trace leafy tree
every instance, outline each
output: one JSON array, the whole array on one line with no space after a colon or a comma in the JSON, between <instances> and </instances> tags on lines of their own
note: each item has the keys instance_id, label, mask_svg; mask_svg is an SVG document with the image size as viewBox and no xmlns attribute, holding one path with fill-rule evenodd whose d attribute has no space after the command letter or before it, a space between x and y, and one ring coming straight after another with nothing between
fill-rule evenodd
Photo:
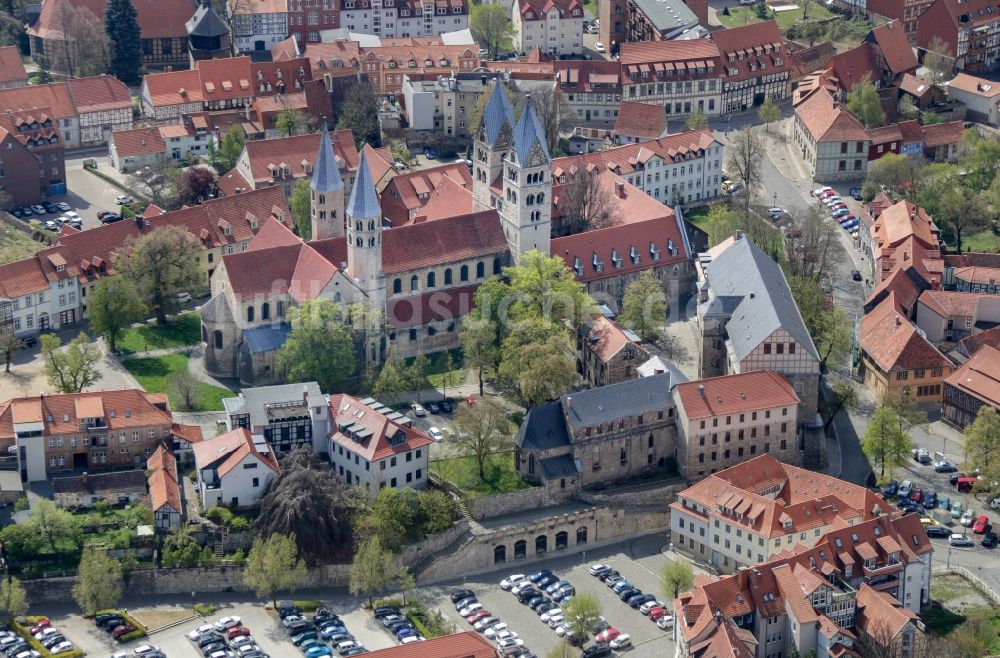
<instances>
[{"instance_id":1,"label":"leafy tree","mask_svg":"<svg viewBox=\"0 0 1000 658\"><path fill-rule=\"evenodd\" d=\"M274 533L264 539L257 536L247 557L244 578L245 584L252 588L258 597L271 598L276 607L276 593L283 591L293 591L307 581L308 571L303 560L298 557L298 549L295 536Z\"/></svg>"},{"instance_id":2,"label":"leafy tree","mask_svg":"<svg viewBox=\"0 0 1000 658\"><path fill-rule=\"evenodd\" d=\"M157 206L164 209L171 209L177 207L179 198L178 190L180 186L180 170L174 166L173 160L166 158L160 158L148 166L130 173L126 177L128 186Z\"/></svg>"},{"instance_id":3,"label":"leafy tree","mask_svg":"<svg viewBox=\"0 0 1000 658\"><path fill-rule=\"evenodd\" d=\"M533 250L524 255L519 265L505 268L504 273L510 280L511 289L517 299L510 311L515 319L528 318L546 318L553 321L571 320L577 322L592 315L596 310L594 302L560 257L549 255Z\"/></svg>"},{"instance_id":4,"label":"leafy tree","mask_svg":"<svg viewBox=\"0 0 1000 658\"><path fill-rule=\"evenodd\" d=\"M481 320L469 315L464 318L460 332L463 350L463 354L466 367L476 369L478 376L480 397L484 395L484 372L496 369L499 351L496 345L497 326L495 322L488 320Z\"/></svg>"},{"instance_id":5,"label":"leafy tree","mask_svg":"<svg viewBox=\"0 0 1000 658\"><path fill-rule=\"evenodd\" d=\"M918 114L918 109L913 97L908 94L904 94L900 98L897 104L897 115L900 120L911 120L917 118Z\"/></svg>"},{"instance_id":6,"label":"leafy tree","mask_svg":"<svg viewBox=\"0 0 1000 658\"><path fill-rule=\"evenodd\" d=\"M779 107L771 97L767 97L758 110L758 119L765 124L768 130L770 123L777 121L781 118L781 112Z\"/></svg>"},{"instance_id":7,"label":"leafy tree","mask_svg":"<svg viewBox=\"0 0 1000 658\"><path fill-rule=\"evenodd\" d=\"M506 52L513 49L514 28L503 6L491 4L475 4L472 8L472 13L469 26L477 42L486 49L488 59L495 60L500 52Z\"/></svg>"},{"instance_id":8,"label":"leafy tree","mask_svg":"<svg viewBox=\"0 0 1000 658\"><path fill-rule=\"evenodd\" d=\"M96 366L101 359L100 349L82 332L70 342L65 349L61 349L61 340L54 334L44 334L40 337L41 351L44 358L43 372L49 384L62 393L77 393L96 383L103 377Z\"/></svg>"},{"instance_id":9,"label":"leafy tree","mask_svg":"<svg viewBox=\"0 0 1000 658\"><path fill-rule=\"evenodd\" d=\"M117 352L117 341L125 330L134 322L142 319L146 309L131 281L124 276L101 278L88 296L87 305L91 329L106 338L112 352Z\"/></svg>"},{"instance_id":10,"label":"leafy tree","mask_svg":"<svg viewBox=\"0 0 1000 658\"><path fill-rule=\"evenodd\" d=\"M950 79L953 75L955 62L955 58L950 55L951 49L949 44L945 42L939 37L935 36L931 40L925 53L923 63L925 67L931 74L931 83L938 84Z\"/></svg>"},{"instance_id":11,"label":"leafy tree","mask_svg":"<svg viewBox=\"0 0 1000 658\"><path fill-rule=\"evenodd\" d=\"M33 505L26 524L35 532L48 547L52 553L58 552L60 545L69 542L78 543L80 529L74 517L68 511L57 508L51 500L45 499L39 499Z\"/></svg>"},{"instance_id":12,"label":"leafy tree","mask_svg":"<svg viewBox=\"0 0 1000 658\"><path fill-rule=\"evenodd\" d=\"M949 224L953 228L957 251L962 252L962 236L964 232L974 231L985 223L986 207L984 197L974 192L960 188L947 191L942 199L938 217Z\"/></svg>"},{"instance_id":13,"label":"leafy tree","mask_svg":"<svg viewBox=\"0 0 1000 658\"><path fill-rule=\"evenodd\" d=\"M144 234L137 239L130 238L126 243L126 247L114 263L119 274L133 283L142 301L154 314L159 324L168 324L167 313L177 307L176 294L203 283L204 276L199 264L200 249L197 240L183 228L178 226L166 226Z\"/></svg>"},{"instance_id":14,"label":"leafy tree","mask_svg":"<svg viewBox=\"0 0 1000 658\"><path fill-rule=\"evenodd\" d=\"M276 119L276 129L279 136L292 136L302 134L308 131L309 123L309 117L303 112L295 108L291 108L283 110L279 113Z\"/></svg>"},{"instance_id":15,"label":"leafy tree","mask_svg":"<svg viewBox=\"0 0 1000 658\"><path fill-rule=\"evenodd\" d=\"M456 387L464 378L465 370L456 369L456 365L453 357L450 351L446 351L440 365L441 373L442 396L447 399L447 391L449 386Z\"/></svg>"},{"instance_id":16,"label":"leafy tree","mask_svg":"<svg viewBox=\"0 0 1000 658\"><path fill-rule=\"evenodd\" d=\"M317 381L322 390L334 392L344 390L349 379L355 375L357 368L353 328L344 321L340 308L328 299L318 298L291 309L289 316L292 328L287 340L277 353L277 365L286 373L288 381Z\"/></svg>"},{"instance_id":17,"label":"leafy tree","mask_svg":"<svg viewBox=\"0 0 1000 658\"><path fill-rule=\"evenodd\" d=\"M64 36L61 45L67 66L66 71L71 77L76 76L84 77L105 73L108 67L108 51L109 45L104 21L85 6L75 6L69 2L57 6L55 20Z\"/></svg>"},{"instance_id":18,"label":"leafy tree","mask_svg":"<svg viewBox=\"0 0 1000 658\"><path fill-rule=\"evenodd\" d=\"M243 129L240 125L235 125L228 130L222 139L219 149L219 157L221 168L227 171L235 167L244 148L245 144L245 134Z\"/></svg>"},{"instance_id":19,"label":"leafy tree","mask_svg":"<svg viewBox=\"0 0 1000 658\"><path fill-rule=\"evenodd\" d=\"M371 84L365 81L352 84L345 93L338 112L337 129L351 129L356 143L359 150L366 143L377 145L379 141L379 129L377 115L377 101L374 89Z\"/></svg>"},{"instance_id":20,"label":"leafy tree","mask_svg":"<svg viewBox=\"0 0 1000 658\"><path fill-rule=\"evenodd\" d=\"M178 408L183 411L196 410L199 406L201 398L201 387L200 383L190 371L184 370L175 373L171 376L168 384L168 388L171 395L171 399L176 401Z\"/></svg>"},{"instance_id":21,"label":"leafy tree","mask_svg":"<svg viewBox=\"0 0 1000 658\"><path fill-rule=\"evenodd\" d=\"M580 158L576 163L577 171L563 187L558 200L560 214L570 233L576 233L613 226L622 223L621 211L613 196L600 184L599 170L587 168Z\"/></svg>"},{"instance_id":22,"label":"leafy tree","mask_svg":"<svg viewBox=\"0 0 1000 658\"><path fill-rule=\"evenodd\" d=\"M184 170L180 175L178 194L182 204L190 204L199 203L211 197L215 189L215 175L209 168L201 166L193 166Z\"/></svg>"},{"instance_id":23,"label":"leafy tree","mask_svg":"<svg viewBox=\"0 0 1000 658\"><path fill-rule=\"evenodd\" d=\"M758 0L754 6L756 15L758 19L763 20L767 20L770 14L769 13L770 11L765 1L766 0Z\"/></svg>"},{"instance_id":24,"label":"leafy tree","mask_svg":"<svg viewBox=\"0 0 1000 658\"><path fill-rule=\"evenodd\" d=\"M397 577L398 584L401 592L403 604L406 605L406 598L408 594L412 594L416 592L416 582L414 576L406 566L402 566Z\"/></svg>"},{"instance_id":25,"label":"leafy tree","mask_svg":"<svg viewBox=\"0 0 1000 658\"><path fill-rule=\"evenodd\" d=\"M124 584L121 564L108 556L104 549L89 547L84 550L78 569L77 580L72 589L73 596L85 615L92 615L99 610L110 608L119 602L122 596Z\"/></svg>"},{"instance_id":26,"label":"leafy tree","mask_svg":"<svg viewBox=\"0 0 1000 658\"><path fill-rule=\"evenodd\" d=\"M3 528L0 532L0 539L3 543L7 563L24 561L34 559L44 548L44 541L29 523L14 523Z\"/></svg>"},{"instance_id":27,"label":"leafy tree","mask_svg":"<svg viewBox=\"0 0 1000 658\"><path fill-rule=\"evenodd\" d=\"M10 366L15 353L24 348L24 343L18 337L13 334L5 334L0 337L0 354L2 354L5 362L5 372L10 372Z\"/></svg>"},{"instance_id":28,"label":"leafy tree","mask_svg":"<svg viewBox=\"0 0 1000 658\"><path fill-rule=\"evenodd\" d=\"M831 359L836 362L842 361L848 354L851 346L852 330L851 324L843 310L828 303L817 280L801 276L792 276L789 283L794 298L809 332L815 344L823 366L827 365Z\"/></svg>"},{"instance_id":29,"label":"leafy tree","mask_svg":"<svg viewBox=\"0 0 1000 658\"><path fill-rule=\"evenodd\" d=\"M664 564L661 571L661 587L665 595L671 599L676 599L680 593L688 590L692 586L694 577L693 568L689 562L682 560L672 560Z\"/></svg>"},{"instance_id":30,"label":"leafy tree","mask_svg":"<svg viewBox=\"0 0 1000 658\"><path fill-rule=\"evenodd\" d=\"M552 154L558 147L560 127L563 121L564 115L568 115L568 111L564 104L561 90L557 87L545 87L533 90L530 99L537 118L547 138L547 146ZM474 126L478 124L469 124Z\"/></svg>"},{"instance_id":31,"label":"leafy tree","mask_svg":"<svg viewBox=\"0 0 1000 658\"><path fill-rule=\"evenodd\" d=\"M427 375L429 374L431 365L427 356L423 354L417 354L409 366L405 370L408 390L417 392L417 397L419 402L423 390L430 387Z\"/></svg>"},{"instance_id":32,"label":"leafy tree","mask_svg":"<svg viewBox=\"0 0 1000 658\"><path fill-rule=\"evenodd\" d=\"M686 126L688 130L696 130L708 128L708 120L703 111L699 108L694 111L686 120Z\"/></svg>"},{"instance_id":33,"label":"leafy tree","mask_svg":"<svg viewBox=\"0 0 1000 658\"><path fill-rule=\"evenodd\" d=\"M375 535L365 540L360 546L354 557L350 573L349 590L351 594L363 594L368 600L371 607L374 595L386 589L392 578L392 574L387 567L391 560L391 554L383 548L379 537Z\"/></svg>"},{"instance_id":34,"label":"leafy tree","mask_svg":"<svg viewBox=\"0 0 1000 658\"><path fill-rule=\"evenodd\" d=\"M668 308L662 285L652 270L645 270L639 277L627 284L624 294L620 319L623 324L637 333L643 340L650 341L656 340L666 320Z\"/></svg>"},{"instance_id":35,"label":"leafy tree","mask_svg":"<svg viewBox=\"0 0 1000 658\"><path fill-rule=\"evenodd\" d=\"M325 462L309 447L303 446L286 455L281 462L281 471L272 481L267 493L262 500L259 514L255 527L260 536L265 537L276 534L294 537L301 557L312 560L327 560L348 558L351 541L351 522L358 503L351 489L336 477Z\"/></svg>"},{"instance_id":36,"label":"leafy tree","mask_svg":"<svg viewBox=\"0 0 1000 658\"><path fill-rule=\"evenodd\" d=\"M397 553L407 545L424 539L427 535L444 530L451 526L457 513L457 507L454 501L442 491L429 489L420 491L410 488L398 489L387 487L380 490L374 505L366 515L359 516L356 528L364 538L377 533L385 550Z\"/></svg>"},{"instance_id":37,"label":"leafy tree","mask_svg":"<svg viewBox=\"0 0 1000 658\"><path fill-rule=\"evenodd\" d=\"M1000 417L994 407L988 404L983 404L978 411L975 421L965 429L965 446L966 460L971 466L981 469L983 473L992 476L1000 465Z\"/></svg>"},{"instance_id":38,"label":"leafy tree","mask_svg":"<svg viewBox=\"0 0 1000 658\"><path fill-rule=\"evenodd\" d=\"M997 171L1000 170L1000 143L993 139L983 139L975 128L968 128L964 133L959 146L959 163L967 172L966 183L969 190L977 192L988 188L996 176Z\"/></svg>"},{"instance_id":39,"label":"leafy tree","mask_svg":"<svg viewBox=\"0 0 1000 658\"><path fill-rule=\"evenodd\" d=\"M593 635L596 624L601 620L601 608L596 596L587 592L582 592L575 595L564 606L564 617L570 628L570 633L573 637L586 639Z\"/></svg>"},{"instance_id":40,"label":"leafy tree","mask_svg":"<svg viewBox=\"0 0 1000 658\"><path fill-rule=\"evenodd\" d=\"M0 580L0 613L5 619L24 615L28 609L28 602L26 593L20 579L8 576Z\"/></svg>"},{"instance_id":41,"label":"leafy tree","mask_svg":"<svg viewBox=\"0 0 1000 658\"><path fill-rule=\"evenodd\" d=\"M561 325L545 320L538 320L526 324L522 323L522 330L505 340L499 379L508 382L519 382L520 396L528 406L537 406L557 397L569 390L578 379L572 338Z\"/></svg>"},{"instance_id":42,"label":"leafy tree","mask_svg":"<svg viewBox=\"0 0 1000 658\"><path fill-rule=\"evenodd\" d=\"M866 73L851 89L848 93L846 108L868 129L877 128L885 125L885 116L877 90L871 80L871 75Z\"/></svg>"},{"instance_id":43,"label":"leafy tree","mask_svg":"<svg viewBox=\"0 0 1000 658\"><path fill-rule=\"evenodd\" d=\"M939 113L929 110L923 113L920 118L920 123L923 125L933 125L943 123L945 119Z\"/></svg>"},{"instance_id":44,"label":"leafy tree","mask_svg":"<svg viewBox=\"0 0 1000 658\"><path fill-rule=\"evenodd\" d=\"M714 246L720 243L732 235L734 231L733 223L730 220L730 211L724 203L719 202L715 202L710 205L706 222L710 245Z\"/></svg>"},{"instance_id":45,"label":"leafy tree","mask_svg":"<svg viewBox=\"0 0 1000 658\"><path fill-rule=\"evenodd\" d=\"M394 396L410 390L407 369L402 359L394 352L390 352L373 383L372 388L373 394L380 396Z\"/></svg>"},{"instance_id":46,"label":"leafy tree","mask_svg":"<svg viewBox=\"0 0 1000 658\"><path fill-rule=\"evenodd\" d=\"M874 197L883 186L895 192L901 192L911 188L921 169L921 163L914 161L906 156L894 153L888 153L869 164L865 180L866 196Z\"/></svg>"},{"instance_id":47,"label":"leafy tree","mask_svg":"<svg viewBox=\"0 0 1000 658\"><path fill-rule=\"evenodd\" d=\"M137 84L141 81L139 70L142 58L140 30L137 19L137 12L131 0L110 0L105 8L105 29L110 49L111 74L129 86Z\"/></svg>"},{"instance_id":48,"label":"leafy tree","mask_svg":"<svg viewBox=\"0 0 1000 658\"><path fill-rule=\"evenodd\" d=\"M891 406L881 405L875 412L870 420L862 442L862 450L872 463L880 468L880 476L884 476L887 466L891 474L894 469L906 462L907 457L913 445L907 435L900 427L896 411Z\"/></svg>"},{"instance_id":49,"label":"leafy tree","mask_svg":"<svg viewBox=\"0 0 1000 658\"><path fill-rule=\"evenodd\" d=\"M486 481L485 465L491 455L509 451L513 448L512 440L514 428L500 402L492 398L482 398L474 405L461 405L455 414L450 441L457 454L471 457L475 460L481 480Z\"/></svg>"},{"instance_id":50,"label":"leafy tree","mask_svg":"<svg viewBox=\"0 0 1000 658\"><path fill-rule=\"evenodd\" d=\"M311 193L310 184L307 179L303 178L295 182L289 201L289 205L293 216L298 235L305 241L311 240Z\"/></svg>"}]
</instances>

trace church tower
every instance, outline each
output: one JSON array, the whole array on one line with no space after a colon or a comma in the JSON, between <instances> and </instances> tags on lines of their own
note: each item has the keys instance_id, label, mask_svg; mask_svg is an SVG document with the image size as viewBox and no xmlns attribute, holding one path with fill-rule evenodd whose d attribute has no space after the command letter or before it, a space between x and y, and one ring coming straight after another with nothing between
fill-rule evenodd
<instances>
[{"instance_id":1,"label":"church tower","mask_svg":"<svg viewBox=\"0 0 1000 658\"><path fill-rule=\"evenodd\" d=\"M508 149L505 164L507 169L503 177L503 201L500 212L505 233L512 254L518 262L524 254L534 249L546 255L550 254L552 186L551 164L546 139L530 99L513 130L512 143Z\"/></svg>"},{"instance_id":2,"label":"church tower","mask_svg":"<svg viewBox=\"0 0 1000 658\"><path fill-rule=\"evenodd\" d=\"M514 112L511 103L501 87L502 83L498 78L493 84L492 90L475 133L473 175L474 210L479 211L496 207L491 201L491 185L503 171L503 158L512 141L514 122Z\"/></svg>"},{"instance_id":3,"label":"church tower","mask_svg":"<svg viewBox=\"0 0 1000 658\"><path fill-rule=\"evenodd\" d=\"M356 281L358 286L368 298L367 303L371 309L378 312L378 319L384 316L386 303L385 278L382 268L382 214L379 200L364 151L362 151L357 174L346 210L347 275ZM379 362L382 358L383 345L382 323L368 328L365 350L365 361L368 365Z\"/></svg>"},{"instance_id":4,"label":"church tower","mask_svg":"<svg viewBox=\"0 0 1000 658\"><path fill-rule=\"evenodd\" d=\"M324 125L312 178L310 182L311 232L313 241L344 236L344 184L341 176L328 131Z\"/></svg>"}]
</instances>

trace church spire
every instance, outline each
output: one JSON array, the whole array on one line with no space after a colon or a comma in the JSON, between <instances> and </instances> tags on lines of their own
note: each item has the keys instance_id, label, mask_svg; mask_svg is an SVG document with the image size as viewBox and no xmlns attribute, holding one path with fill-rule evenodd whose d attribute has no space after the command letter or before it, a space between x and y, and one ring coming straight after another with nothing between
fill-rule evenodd
<instances>
[{"instance_id":1,"label":"church spire","mask_svg":"<svg viewBox=\"0 0 1000 658\"><path fill-rule=\"evenodd\" d=\"M310 184L312 190L325 193L343 189L344 184L339 171L328 130L325 125L323 129L315 167Z\"/></svg>"},{"instance_id":2,"label":"church spire","mask_svg":"<svg viewBox=\"0 0 1000 658\"><path fill-rule=\"evenodd\" d=\"M514 146L519 164L523 165L527 159L536 142L537 142L547 163L550 159L545 136L530 100L526 104L519 121L514 130Z\"/></svg>"},{"instance_id":3,"label":"church spire","mask_svg":"<svg viewBox=\"0 0 1000 658\"><path fill-rule=\"evenodd\" d=\"M510 128L514 123L514 111L510 101L501 87L502 83L498 78L494 83L493 89L482 114L481 127L485 127L486 141L490 148L496 147L505 121Z\"/></svg>"},{"instance_id":4,"label":"church spire","mask_svg":"<svg viewBox=\"0 0 1000 658\"><path fill-rule=\"evenodd\" d=\"M357 174L346 211L349 218L367 218L374 217L381 218L381 210L375 185L372 180L366 154L362 151Z\"/></svg>"}]
</instances>

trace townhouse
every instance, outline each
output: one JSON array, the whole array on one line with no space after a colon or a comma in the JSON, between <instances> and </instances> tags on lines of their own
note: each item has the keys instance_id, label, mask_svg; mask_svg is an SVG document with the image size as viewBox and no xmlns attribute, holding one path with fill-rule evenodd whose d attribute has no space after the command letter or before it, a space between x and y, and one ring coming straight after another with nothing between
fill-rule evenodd
<instances>
[{"instance_id":1,"label":"townhouse","mask_svg":"<svg viewBox=\"0 0 1000 658\"><path fill-rule=\"evenodd\" d=\"M291 451L303 445L311 446L317 453L326 451L329 428L329 407L316 382L305 382L246 388L236 397L223 399L227 429L248 428L254 437L263 437L275 452L280 455Z\"/></svg>"},{"instance_id":2,"label":"townhouse","mask_svg":"<svg viewBox=\"0 0 1000 658\"><path fill-rule=\"evenodd\" d=\"M450 0L434 2L427 0L371 0L343 0L339 21L341 26L350 32L356 32L389 39L407 39L413 37L436 37L442 34L467 29L469 21L469 3L465 0ZM309 32L308 41L320 41Z\"/></svg>"},{"instance_id":3,"label":"townhouse","mask_svg":"<svg viewBox=\"0 0 1000 658\"><path fill-rule=\"evenodd\" d=\"M578 124L612 126L617 119L622 99L622 86L621 67L614 61L559 60L552 62L552 68L557 77L561 96L560 100L569 116L575 115Z\"/></svg>"},{"instance_id":4,"label":"townhouse","mask_svg":"<svg viewBox=\"0 0 1000 658\"><path fill-rule=\"evenodd\" d=\"M783 462L777 456L765 454L743 460L739 463L709 475L677 494L677 500L671 504L671 537L675 548L726 573L732 573L769 560L777 554L802 548L811 548L824 542L828 533L841 526L856 527L880 516L890 517L894 510L881 496L861 486ZM926 542L926 533L920 532Z\"/></svg>"},{"instance_id":5,"label":"townhouse","mask_svg":"<svg viewBox=\"0 0 1000 658\"><path fill-rule=\"evenodd\" d=\"M795 107L794 140L798 153L809 169L810 178L820 181L849 180L863 178L866 172L871 139L864 126L828 91L820 88Z\"/></svg>"},{"instance_id":6,"label":"townhouse","mask_svg":"<svg viewBox=\"0 0 1000 658\"><path fill-rule=\"evenodd\" d=\"M917 37L918 19L931 5L934 0L865 0L868 16L875 18L880 17L900 25L910 46L917 46Z\"/></svg>"},{"instance_id":7,"label":"townhouse","mask_svg":"<svg viewBox=\"0 0 1000 658\"><path fill-rule=\"evenodd\" d=\"M946 83L947 94L949 99L957 100L965 104L967 108L967 116L969 120L981 121L995 127L1000 126L1000 83L959 72L951 81Z\"/></svg>"},{"instance_id":8,"label":"townhouse","mask_svg":"<svg viewBox=\"0 0 1000 658\"><path fill-rule=\"evenodd\" d=\"M954 58L956 70L971 72L985 71L993 68L1000 57L1000 7L990 0L935 0L917 19L917 44L920 48L929 49L936 43L943 43L947 50L947 54Z\"/></svg>"},{"instance_id":9,"label":"townhouse","mask_svg":"<svg viewBox=\"0 0 1000 658\"><path fill-rule=\"evenodd\" d=\"M667 115L657 106L630 101L626 101L621 103L618 115L612 134L612 138L615 145L619 146L646 142L666 136L668 127Z\"/></svg>"},{"instance_id":10,"label":"townhouse","mask_svg":"<svg viewBox=\"0 0 1000 658\"><path fill-rule=\"evenodd\" d=\"M175 456L162 442L146 462L146 469L149 473L148 482L150 505L153 512L154 526L157 531L167 533L179 528L184 517L184 509L181 496L179 475Z\"/></svg>"},{"instance_id":11,"label":"townhouse","mask_svg":"<svg viewBox=\"0 0 1000 658\"><path fill-rule=\"evenodd\" d=\"M403 75L401 93L407 122L408 134L412 131L433 131L432 135L443 135L449 138L468 139L471 127L469 125L477 100L484 87L480 76L472 74L457 76L453 73L449 76L438 76L434 78L416 75Z\"/></svg>"},{"instance_id":12,"label":"townhouse","mask_svg":"<svg viewBox=\"0 0 1000 658\"><path fill-rule=\"evenodd\" d=\"M963 254L944 256L944 265L943 284L945 288L965 292L1000 294L1000 257L996 254L967 252Z\"/></svg>"},{"instance_id":13,"label":"townhouse","mask_svg":"<svg viewBox=\"0 0 1000 658\"><path fill-rule=\"evenodd\" d=\"M668 115L688 115L697 111L712 117L722 113L722 96L723 80L718 45L711 39L638 42L622 43L620 59L624 100L641 102L662 106Z\"/></svg>"},{"instance_id":14,"label":"townhouse","mask_svg":"<svg viewBox=\"0 0 1000 658\"><path fill-rule=\"evenodd\" d=\"M254 437L246 427L240 427L193 445L197 480L196 485L204 510L223 505L233 508L244 508L256 506L265 494L271 482L280 471L275 455L263 437Z\"/></svg>"},{"instance_id":15,"label":"townhouse","mask_svg":"<svg viewBox=\"0 0 1000 658\"><path fill-rule=\"evenodd\" d=\"M290 20L297 22L301 14L300 7L303 3L293 0L259 0L252 3L233 3L226 7L232 14L233 44L240 53L268 51L276 44L288 38L290 34ZM324 16L323 21L329 29L331 20L335 20L338 12L329 10L330 2L325 0L322 8L316 6L311 10L317 14L322 11ZM294 20L289 13L290 5L296 8Z\"/></svg>"},{"instance_id":16,"label":"townhouse","mask_svg":"<svg viewBox=\"0 0 1000 658\"><path fill-rule=\"evenodd\" d=\"M136 239L162 226L180 226L193 236L199 243L198 263L206 286L213 271L224 255L245 250L263 222L272 216L281 221L291 222L285 198L280 189L263 189L234 196L208 200L201 205L166 213L154 214L148 211L145 218L96 227L82 232L64 228L56 245L42 250L32 257L0 266L0 285L11 302L11 326L17 335L29 335L70 326L86 317L86 295L101 277L115 275L114 261L129 239Z\"/></svg>"},{"instance_id":17,"label":"townhouse","mask_svg":"<svg viewBox=\"0 0 1000 658\"><path fill-rule=\"evenodd\" d=\"M515 35L515 48L522 53L526 53L536 48L547 54L553 55L564 54L581 54L583 50L583 23L585 15L582 4L577 0L518 0L513 4L512 16Z\"/></svg>"},{"instance_id":18,"label":"townhouse","mask_svg":"<svg viewBox=\"0 0 1000 658\"><path fill-rule=\"evenodd\" d=\"M996 326L1000 323L1000 295L936 290L926 290L918 298L915 321L917 326L931 343L948 348L948 344L957 343L966 337Z\"/></svg>"},{"instance_id":19,"label":"townhouse","mask_svg":"<svg viewBox=\"0 0 1000 658\"><path fill-rule=\"evenodd\" d=\"M860 239L863 255L867 258L869 267L874 274L876 284L883 282L898 268L915 268L930 287L937 288L941 285L943 266L940 251L940 232L934 221L923 208L903 199L883 209L867 231L861 231Z\"/></svg>"},{"instance_id":20,"label":"townhouse","mask_svg":"<svg viewBox=\"0 0 1000 658\"><path fill-rule=\"evenodd\" d=\"M49 107L41 107L26 111L6 110L0 117L0 190L9 194L13 203L19 205L32 205L52 195L64 194L66 190L64 144L59 134L58 123L53 117Z\"/></svg>"},{"instance_id":21,"label":"townhouse","mask_svg":"<svg viewBox=\"0 0 1000 658\"><path fill-rule=\"evenodd\" d=\"M171 441L181 434L201 434L196 429L174 423L165 394L152 394L136 389L68 394L45 394L10 399L0 403L0 445L4 446L6 454L16 454L22 482L45 481L60 471L134 468L143 465L161 441Z\"/></svg>"},{"instance_id":22,"label":"townhouse","mask_svg":"<svg viewBox=\"0 0 1000 658\"><path fill-rule=\"evenodd\" d=\"M429 447L432 441L426 434L412 427L409 419L370 398L360 400L346 394L336 394L329 397L331 425L328 448L333 472L348 484L364 488L365 495L373 497L386 486L396 489L409 488L426 488L429 477Z\"/></svg>"},{"instance_id":23,"label":"townhouse","mask_svg":"<svg viewBox=\"0 0 1000 658\"><path fill-rule=\"evenodd\" d=\"M393 95L402 93L404 75L411 72L435 77L474 72L480 65L478 49L468 45L450 45L443 43L424 43L428 40L412 39L401 39L398 46L394 40L389 40L377 47L363 48L358 58L358 69L373 85L376 95Z\"/></svg>"},{"instance_id":24,"label":"townhouse","mask_svg":"<svg viewBox=\"0 0 1000 658\"><path fill-rule=\"evenodd\" d=\"M678 384L674 394L677 409L678 441L678 462L684 464L682 470L690 482L740 463L759 454L767 454L787 464L802 465L803 456L797 434L799 398L790 385L781 375L770 371L753 371Z\"/></svg>"},{"instance_id":25,"label":"townhouse","mask_svg":"<svg viewBox=\"0 0 1000 658\"><path fill-rule=\"evenodd\" d=\"M941 414L942 420L961 429L974 422L981 408L987 404L1000 412L1000 349L992 345L983 345L980 349L976 350L969 359L944 380L943 402Z\"/></svg>"},{"instance_id":26,"label":"townhouse","mask_svg":"<svg viewBox=\"0 0 1000 658\"><path fill-rule=\"evenodd\" d=\"M134 129L112 133L109 143L109 158L111 166L121 173L130 173L151 165L169 160L175 163L181 163L190 155L200 158L207 155L211 147L217 145L219 141L214 134L209 131L206 123L194 120L189 116L185 116L180 123Z\"/></svg>"},{"instance_id":27,"label":"townhouse","mask_svg":"<svg viewBox=\"0 0 1000 658\"><path fill-rule=\"evenodd\" d=\"M592 387L606 386L638 377L638 368L650 358L650 354L642 344L641 338L630 330L622 327L617 322L602 315L595 318L589 328L584 327L580 329L577 343L578 361L578 371L586 384Z\"/></svg>"},{"instance_id":28,"label":"townhouse","mask_svg":"<svg viewBox=\"0 0 1000 658\"><path fill-rule=\"evenodd\" d=\"M715 31L711 37L719 50L722 78L721 112L728 113L744 111L760 105L767 99L779 102L785 99L789 93L792 62L776 22L772 20L744 26Z\"/></svg>"}]
</instances>

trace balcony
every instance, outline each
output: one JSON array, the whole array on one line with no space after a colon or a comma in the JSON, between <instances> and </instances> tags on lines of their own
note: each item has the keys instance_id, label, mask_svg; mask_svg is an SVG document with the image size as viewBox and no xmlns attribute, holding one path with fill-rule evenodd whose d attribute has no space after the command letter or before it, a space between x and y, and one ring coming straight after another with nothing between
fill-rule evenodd
<instances>
[{"instance_id":1,"label":"balcony","mask_svg":"<svg viewBox=\"0 0 1000 658\"><path fill-rule=\"evenodd\" d=\"M869 586L877 591L882 591L893 590L898 588L900 580L898 576L894 574L865 579Z\"/></svg>"},{"instance_id":2,"label":"balcony","mask_svg":"<svg viewBox=\"0 0 1000 658\"><path fill-rule=\"evenodd\" d=\"M866 566L862 568L866 578L871 578L889 574L893 574L902 571L904 565L900 562L896 562L892 563L888 563L880 566L877 565L871 568Z\"/></svg>"}]
</instances>

